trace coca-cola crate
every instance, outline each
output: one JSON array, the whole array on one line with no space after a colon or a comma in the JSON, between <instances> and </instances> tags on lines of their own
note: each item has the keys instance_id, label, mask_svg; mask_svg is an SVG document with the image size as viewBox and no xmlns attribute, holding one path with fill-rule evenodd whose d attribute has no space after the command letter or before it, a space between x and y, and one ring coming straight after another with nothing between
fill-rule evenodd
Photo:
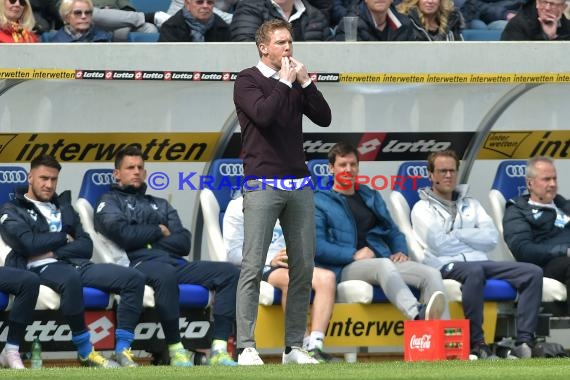
<instances>
[{"instance_id":1,"label":"coca-cola crate","mask_svg":"<svg viewBox=\"0 0 570 380\"><path fill-rule=\"evenodd\" d=\"M415 321L404 321L404 357L405 361L429 361L455 359L464 360L468 360L470 348L469 337L469 324L468 320L445 320Z\"/></svg>"}]
</instances>

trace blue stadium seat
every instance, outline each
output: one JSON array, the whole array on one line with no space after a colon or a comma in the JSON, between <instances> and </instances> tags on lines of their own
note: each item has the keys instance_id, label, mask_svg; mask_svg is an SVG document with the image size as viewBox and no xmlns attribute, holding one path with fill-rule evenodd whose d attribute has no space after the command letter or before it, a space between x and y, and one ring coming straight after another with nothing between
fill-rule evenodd
<instances>
[{"instance_id":1,"label":"blue stadium seat","mask_svg":"<svg viewBox=\"0 0 570 380\"><path fill-rule=\"evenodd\" d=\"M8 305L9 299L9 295L5 293L1 292L0 293L0 310L5 310Z\"/></svg>"},{"instance_id":2,"label":"blue stadium seat","mask_svg":"<svg viewBox=\"0 0 570 380\"><path fill-rule=\"evenodd\" d=\"M403 199L409 208L407 211L407 217L409 221L410 212L413 206L419 199L418 190L422 188L431 187L431 183L428 177L427 162L425 161L408 161L401 164L396 176L403 177L405 180L402 187L400 183L394 183L393 193L400 194ZM415 181L411 179L415 177Z\"/></svg>"},{"instance_id":3,"label":"blue stadium seat","mask_svg":"<svg viewBox=\"0 0 570 380\"><path fill-rule=\"evenodd\" d=\"M124 265L128 265L128 260L125 252L103 236L94 230L93 218L94 210L97 206L98 202L102 195L110 190L110 186L115 182L112 169L90 169L85 172L82 182L78 199L75 207L80 217L85 231L90 234L93 242L93 261L98 262L106 262L119 263ZM210 294L209 290L201 286L192 284L179 284L180 293L179 298L181 307L190 309L195 308L204 308L210 305ZM154 295L152 289L147 287L145 294L144 305L147 307L154 307Z\"/></svg>"},{"instance_id":4,"label":"blue stadium seat","mask_svg":"<svg viewBox=\"0 0 570 380\"><path fill-rule=\"evenodd\" d=\"M131 2L132 4L138 12L143 12L148 13L153 12L162 11L166 12L170 6L171 0L132 0Z\"/></svg>"},{"instance_id":5,"label":"blue stadium seat","mask_svg":"<svg viewBox=\"0 0 570 380\"><path fill-rule=\"evenodd\" d=\"M40 42L45 43L53 42L52 41L53 38L57 32L56 30L50 30L52 31L48 31L41 34L40 38Z\"/></svg>"},{"instance_id":6,"label":"blue stadium seat","mask_svg":"<svg viewBox=\"0 0 570 380\"><path fill-rule=\"evenodd\" d=\"M110 186L115 182L113 175L113 169L90 169L85 172L82 182L79 194L80 198L87 200L94 210L101 196L110 190Z\"/></svg>"},{"instance_id":7,"label":"blue stadium seat","mask_svg":"<svg viewBox=\"0 0 570 380\"><path fill-rule=\"evenodd\" d=\"M15 166L2 166L0 169L0 206L13 199L15 195L15 190L19 187L28 187L27 176L27 172L23 167ZM0 265L3 265L5 257L11 250L0 238ZM0 292L0 310L4 310L8 305L9 298L8 294Z\"/></svg>"},{"instance_id":8,"label":"blue stadium seat","mask_svg":"<svg viewBox=\"0 0 570 380\"><path fill-rule=\"evenodd\" d=\"M501 162L497 168L496 175L492 187L492 189L499 191L506 200L517 197L525 193L527 189L525 177L526 177L526 160L506 160Z\"/></svg>"},{"instance_id":9,"label":"blue stadium seat","mask_svg":"<svg viewBox=\"0 0 570 380\"><path fill-rule=\"evenodd\" d=\"M243 161L240 159L217 159L211 162L207 174L207 178L212 180L200 190L200 200L201 208L204 220L204 233L206 236L207 246L210 258L216 261L227 261L227 258L223 241L222 233L223 219L227 206L235 192L241 190L243 175Z\"/></svg>"},{"instance_id":10,"label":"blue stadium seat","mask_svg":"<svg viewBox=\"0 0 570 380\"><path fill-rule=\"evenodd\" d=\"M314 159L307 162L308 168L311 174L312 179L316 189L325 189L332 184L332 175L329 170L329 161L326 159Z\"/></svg>"},{"instance_id":11,"label":"blue stadium seat","mask_svg":"<svg viewBox=\"0 0 570 380\"><path fill-rule=\"evenodd\" d=\"M28 185L27 179L28 177L27 171L22 167L18 166L0 166L0 205L1 205L15 198L15 192L16 188L23 187L27 187Z\"/></svg>"},{"instance_id":12,"label":"blue stadium seat","mask_svg":"<svg viewBox=\"0 0 570 380\"><path fill-rule=\"evenodd\" d=\"M103 291L95 288L87 287L83 287L84 303L85 309L103 310L107 308L110 302L110 295Z\"/></svg>"},{"instance_id":13,"label":"blue stadium seat","mask_svg":"<svg viewBox=\"0 0 570 380\"><path fill-rule=\"evenodd\" d=\"M133 32L129 32L127 37L127 41L129 42L142 43L154 43L158 41L159 37L159 33L151 33Z\"/></svg>"},{"instance_id":14,"label":"blue stadium seat","mask_svg":"<svg viewBox=\"0 0 570 380\"><path fill-rule=\"evenodd\" d=\"M465 41L500 41L501 39L502 30L498 29L465 29L461 32Z\"/></svg>"},{"instance_id":15,"label":"blue stadium seat","mask_svg":"<svg viewBox=\"0 0 570 380\"><path fill-rule=\"evenodd\" d=\"M501 162L497 168L496 174L489 195L490 207L491 215L501 236L503 235L503 227L502 223L507 200L523 195L526 191L526 160L506 160ZM501 239L503 260L514 260L514 258L503 240Z\"/></svg>"}]
</instances>

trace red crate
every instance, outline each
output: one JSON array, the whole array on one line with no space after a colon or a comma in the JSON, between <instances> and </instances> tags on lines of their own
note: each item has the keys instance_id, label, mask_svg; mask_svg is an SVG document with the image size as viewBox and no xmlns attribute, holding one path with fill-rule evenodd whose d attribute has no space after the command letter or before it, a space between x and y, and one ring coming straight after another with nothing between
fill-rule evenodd
<instances>
[{"instance_id":1,"label":"red crate","mask_svg":"<svg viewBox=\"0 0 570 380\"><path fill-rule=\"evenodd\" d=\"M469 338L469 320L446 320L414 321L404 321L404 357L405 361L429 361L455 359L466 360L469 358L470 345Z\"/></svg>"}]
</instances>

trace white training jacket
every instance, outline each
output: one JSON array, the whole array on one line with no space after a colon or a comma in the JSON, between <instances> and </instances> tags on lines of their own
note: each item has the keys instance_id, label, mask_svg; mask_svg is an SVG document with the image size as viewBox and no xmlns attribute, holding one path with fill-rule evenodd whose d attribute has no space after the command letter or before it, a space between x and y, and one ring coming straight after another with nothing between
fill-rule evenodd
<instances>
[{"instance_id":1,"label":"white training jacket","mask_svg":"<svg viewBox=\"0 0 570 380\"><path fill-rule=\"evenodd\" d=\"M243 195L233 199L229 203L224 216L223 223L223 235L225 250L227 254L228 261L236 265L241 266L244 235ZM273 235L271 243L269 247L265 266L269 266L271 261L281 250L285 248L285 242L282 229L278 219L273 231Z\"/></svg>"},{"instance_id":2,"label":"white training jacket","mask_svg":"<svg viewBox=\"0 0 570 380\"><path fill-rule=\"evenodd\" d=\"M454 218L437 199L424 190L419 190L420 200L414 206L411 213L411 217L414 234L418 242L423 249L425 257L423 263L439 269L450 262L467 261L478 261L489 260L487 255L498 243L498 232L492 220L477 200L466 196L468 185L460 185L455 189L458 194L457 203L457 213Z\"/></svg>"}]
</instances>

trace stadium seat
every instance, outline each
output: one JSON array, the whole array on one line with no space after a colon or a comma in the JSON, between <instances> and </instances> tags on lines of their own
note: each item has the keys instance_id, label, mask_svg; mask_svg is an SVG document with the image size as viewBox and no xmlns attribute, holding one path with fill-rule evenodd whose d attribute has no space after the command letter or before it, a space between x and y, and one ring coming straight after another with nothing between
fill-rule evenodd
<instances>
[{"instance_id":1,"label":"stadium seat","mask_svg":"<svg viewBox=\"0 0 570 380\"><path fill-rule=\"evenodd\" d=\"M390 207L393 219L399 227L401 231L406 237L408 243L410 256L414 261L422 262L424 258L423 250L418 243L413 232L410 216L412 207L419 199L418 190L422 188L431 187L431 183L428 178L427 161L409 161L401 163L397 175L406 178L403 186L395 182L394 188L390 195ZM484 292L486 301L513 301L517 294L515 289L505 281L499 280L487 280ZM461 284L455 280L445 279L444 283L446 294L449 301L461 302ZM415 176L415 185L411 178Z\"/></svg>"},{"instance_id":2,"label":"stadium seat","mask_svg":"<svg viewBox=\"0 0 570 380\"><path fill-rule=\"evenodd\" d=\"M462 34L464 41L500 41L501 39L502 30L498 29L463 29Z\"/></svg>"},{"instance_id":3,"label":"stadium seat","mask_svg":"<svg viewBox=\"0 0 570 380\"><path fill-rule=\"evenodd\" d=\"M308 168L311 174L312 179L316 189L323 189L327 188L328 184L332 182L332 175L329 170L329 161L326 159L315 159L307 162Z\"/></svg>"},{"instance_id":4,"label":"stadium seat","mask_svg":"<svg viewBox=\"0 0 570 380\"><path fill-rule=\"evenodd\" d=\"M499 164L492 187L489 193L489 199L491 207L491 215L501 236L500 243L501 260L514 261L515 259L503 239L503 219L507 200L520 196L527 192L526 181L526 160L505 160ZM566 301L567 297L567 290L564 284L554 279L545 277L543 280L543 294L542 298L543 302L555 302Z\"/></svg>"},{"instance_id":5,"label":"stadium seat","mask_svg":"<svg viewBox=\"0 0 570 380\"><path fill-rule=\"evenodd\" d=\"M91 236L93 243L93 261L103 263L116 263L124 266L128 266L129 262L125 251L120 248L107 238L95 231L93 219L94 211L101 196L109 190L111 185L114 181L112 173L113 169L90 169L85 172L82 182L78 198L75 205L85 231ZM205 308L211 304L211 295L208 289L198 285L190 284L179 284L180 294L179 298L181 307L188 308ZM155 305L154 292L151 287L146 286L143 303L144 307L153 308Z\"/></svg>"},{"instance_id":6,"label":"stadium seat","mask_svg":"<svg viewBox=\"0 0 570 380\"><path fill-rule=\"evenodd\" d=\"M151 33L133 32L129 32L127 37L127 41L129 42L142 43L154 43L158 41L159 37L159 33Z\"/></svg>"},{"instance_id":7,"label":"stadium seat","mask_svg":"<svg viewBox=\"0 0 570 380\"><path fill-rule=\"evenodd\" d=\"M48 31L41 34L40 38L40 42L44 43L48 43L52 42L53 37L56 35L57 31L55 30L50 30L52 31Z\"/></svg>"},{"instance_id":8,"label":"stadium seat","mask_svg":"<svg viewBox=\"0 0 570 380\"><path fill-rule=\"evenodd\" d=\"M241 181L243 177L243 163L241 159L215 159L210 165L207 176L212 179L211 184L205 185L200 194L200 200L204 221L204 232L206 236L208 251L211 259L217 261L227 261L227 257L224 246L222 234L223 218L227 207L234 193L241 190Z\"/></svg>"},{"instance_id":9,"label":"stadium seat","mask_svg":"<svg viewBox=\"0 0 570 380\"><path fill-rule=\"evenodd\" d=\"M160 11L166 12L170 6L171 0L132 0L131 3L135 7L136 11L141 12L148 13Z\"/></svg>"}]
</instances>

